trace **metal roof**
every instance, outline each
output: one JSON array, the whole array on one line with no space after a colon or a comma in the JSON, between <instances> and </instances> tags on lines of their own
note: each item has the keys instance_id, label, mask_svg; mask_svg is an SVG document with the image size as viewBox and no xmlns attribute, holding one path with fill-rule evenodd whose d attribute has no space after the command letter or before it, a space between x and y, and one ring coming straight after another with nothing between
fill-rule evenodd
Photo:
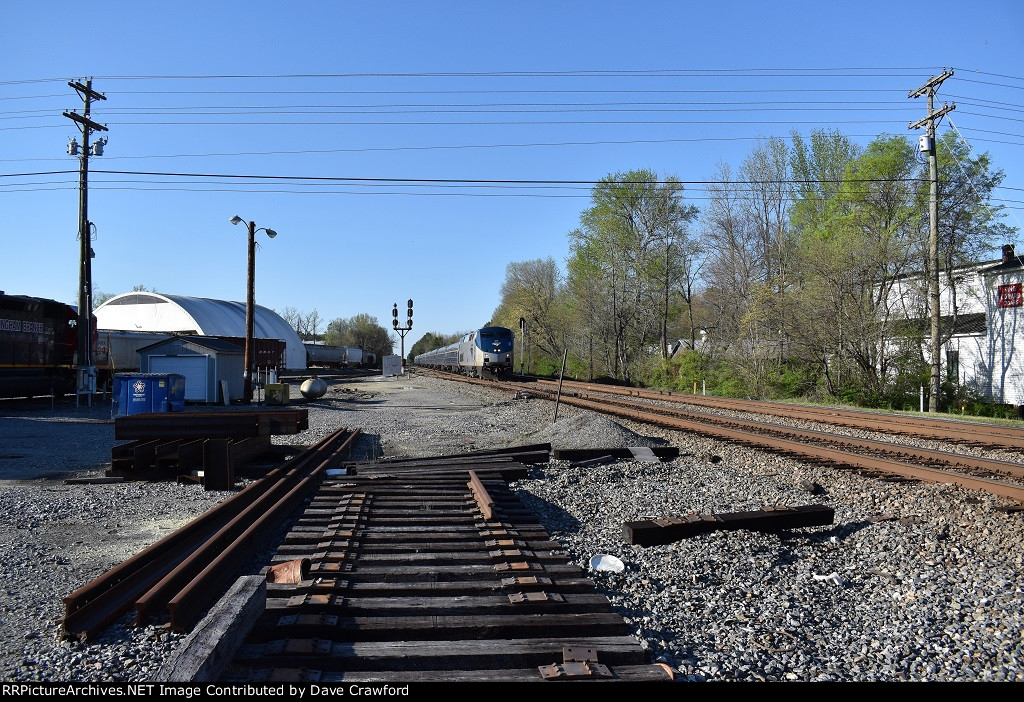
<instances>
[{"instance_id":1,"label":"metal roof","mask_svg":"<svg viewBox=\"0 0 1024 702\"><path fill-rule=\"evenodd\" d=\"M194 335L175 335L158 341L138 349L139 352L146 351L166 344L177 340L181 340L214 351L229 353L240 354L244 354L244 349L233 343L214 337Z\"/></svg>"},{"instance_id":2,"label":"metal roof","mask_svg":"<svg viewBox=\"0 0 1024 702\"><path fill-rule=\"evenodd\" d=\"M99 329L166 332L187 335L199 335L246 336L245 303L151 292L129 292L112 298L96 309L95 313ZM289 369L302 369L306 367L306 350L294 329L274 311L257 304L254 308L254 337L280 339L286 343L285 363Z\"/></svg>"}]
</instances>

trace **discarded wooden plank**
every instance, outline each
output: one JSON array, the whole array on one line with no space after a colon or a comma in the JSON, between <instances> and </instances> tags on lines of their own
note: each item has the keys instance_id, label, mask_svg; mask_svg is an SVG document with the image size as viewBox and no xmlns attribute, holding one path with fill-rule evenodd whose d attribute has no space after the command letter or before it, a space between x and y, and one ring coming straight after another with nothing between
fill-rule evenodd
<instances>
[{"instance_id":1,"label":"discarded wooden plank","mask_svg":"<svg viewBox=\"0 0 1024 702\"><path fill-rule=\"evenodd\" d=\"M416 614L444 615L461 614L469 616L515 613L534 610L541 612L552 611L563 614L606 612L609 608L608 598L598 593L554 595L543 591L535 590L537 594L547 595L544 599L525 597L513 600L511 596L522 594L514 586L496 594L475 596L463 595L422 597L408 596L382 597L354 597L348 592L335 596L300 595L284 598L268 595L266 611L270 614L285 615L299 613L306 610L338 615L359 616L384 616Z\"/></svg>"},{"instance_id":2,"label":"discarded wooden plank","mask_svg":"<svg viewBox=\"0 0 1024 702\"><path fill-rule=\"evenodd\" d=\"M558 460L578 461L610 455L619 458L634 458L633 448L595 448L591 449L557 449L553 451L553 457ZM671 460L679 457L679 448L670 446L656 446L649 449L659 460Z\"/></svg>"},{"instance_id":3,"label":"discarded wooden plank","mask_svg":"<svg viewBox=\"0 0 1024 702\"><path fill-rule=\"evenodd\" d=\"M444 464L463 459L474 459L487 456L517 456L521 454L543 453L548 455L552 448L550 443L543 443L494 449L490 449L450 455L431 457L385 458L375 461L361 462L370 465L387 465L411 462L422 462L427 461ZM360 465L360 462L355 462L351 465Z\"/></svg>"},{"instance_id":4,"label":"discarded wooden plank","mask_svg":"<svg viewBox=\"0 0 1024 702\"><path fill-rule=\"evenodd\" d=\"M125 480L123 476L112 476L108 477L94 477L72 478L64 480L64 484L73 485L104 484L121 483Z\"/></svg>"},{"instance_id":5,"label":"discarded wooden plank","mask_svg":"<svg viewBox=\"0 0 1024 702\"><path fill-rule=\"evenodd\" d=\"M630 629L621 616L612 612L565 613L560 610L533 614L439 614L371 616L354 617L325 614L321 610L314 614L284 614L272 622L262 618L253 630L253 637L272 640L274 633L286 632L288 637L328 639L339 649L344 646L343 642L397 642L440 638L450 640L547 638L551 636L574 637L627 635ZM267 657L284 652L271 640L260 654Z\"/></svg>"},{"instance_id":6,"label":"discarded wooden plank","mask_svg":"<svg viewBox=\"0 0 1024 702\"><path fill-rule=\"evenodd\" d=\"M218 680L265 608L266 596L266 582L263 576L245 576L236 580L234 584L158 671L154 679L159 682L209 682Z\"/></svg>"},{"instance_id":7,"label":"discarded wooden plank","mask_svg":"<svg viewBox=\"0 0 1024 702\"><path fill-rule=\"evenodd\" d=\"M309 639L295 639L279 640L269 652L275 662L283 667L303 667L331 670L357 671L362 670L427 670L465 665L477 668L535 666L549 664L561 656L564 645L578 645L578 638L545 638L539 639L413 640L370 642L332 642L323 652L318 652L316 643ZM646 654L632 635L589 637L587 643L600 651L601 658L607 665L644 664ZM266 658L268 651L266 644L245 644L240 648L234 664L243 665L249 660Z\"/></svg>"},{"instance_id":8,"label":"discarded wooden plank","mask_svg":"<svg viewBox=\"0 0 1024 702\"><path fill-rule=\"evenodd\" d=\"M718 530L780 531L796 528L828 525L834 522L834 508L821 505L808 505L793 507L771 507L756 511L701 515L695 514L678 517L628 522L623 525L624 535L628 543L638 545L652 545L667 544L689 537Z\"/></svg>"}]
</instances>

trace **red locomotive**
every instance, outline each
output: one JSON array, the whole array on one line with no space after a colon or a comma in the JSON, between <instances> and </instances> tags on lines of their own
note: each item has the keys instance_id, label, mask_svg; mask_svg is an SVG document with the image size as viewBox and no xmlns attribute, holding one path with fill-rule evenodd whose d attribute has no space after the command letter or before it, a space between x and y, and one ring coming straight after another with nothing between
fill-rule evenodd
<instances>
[{"instance_id":1,"label":"red locomotive","mask_svg":"<svg viewBox=\"0 0 1024 702\"><path fill-rule=\"evenodd\" d=\"M59 396L74 390L77 355L77 312L72 306L50 299L0 293L0 397L26 397L54 393Z\"/></svg>"}]
</instances>

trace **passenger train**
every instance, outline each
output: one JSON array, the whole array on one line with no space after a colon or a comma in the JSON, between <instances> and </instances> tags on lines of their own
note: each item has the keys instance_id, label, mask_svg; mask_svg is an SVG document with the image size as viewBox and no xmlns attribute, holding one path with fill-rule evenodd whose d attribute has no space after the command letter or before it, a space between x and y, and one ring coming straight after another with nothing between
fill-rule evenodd
<instances>
[{"instance_id":1,"label":"passenger train","mask_svg":"<svg viewBox=\"0 0 1024 702\"><path fill-rule=\"evenodd\" d=\"M417 355L414 359L414 364L422 366L457 372L476 377L496 377L512 373L514 361L513 357L514 335L511 329L501 327L485 327L469 332L459 341L448 346Z\"/></svg>"}]
</instances>

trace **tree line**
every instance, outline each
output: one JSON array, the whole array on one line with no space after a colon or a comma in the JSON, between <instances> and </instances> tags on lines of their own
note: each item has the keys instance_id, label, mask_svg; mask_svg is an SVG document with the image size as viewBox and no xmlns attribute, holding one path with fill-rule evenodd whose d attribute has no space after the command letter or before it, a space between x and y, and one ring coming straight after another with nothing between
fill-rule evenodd
<instances>
[{"instance_id":1,"label":"tree line","mask_svg":"<svg viewBox=\"0 0 1024 702\"><path fill-rule=\"evenodd\" d=\"M275 310L296 332L304 342L321 342L330 346L342 346L358 348L376 354L378 358L392 354L394 350L394 340L391 333L378 322L377 318L367 313L360 313L348 318L338 318L327 322L314 307L313 312L303 313L293 307L287 307L279 311Z\"/></svg>"},{"instance_id":2,"label":"tree line","mask_svg":"<svg viewBox=\"0 0 1024 702\"><path fill-rule=\"evenodd\" d=\"M839 398L867 404L902 406L929 374L922 346L927 307L928 180L926 163L919 157L916 140L882 134L862 148L838 131L822 129L805 138L762 138L737 167L721 162L709 179L701 207L689 203L680 179L643 170L609 174L593 187L589 206L581 213L578 227L567 233L571 252L563 268L551 258L509 263L493 323L517 330L525 319L527 358L519 360L538 373L555 372L567 348L571 374L590 379L601 377L692 390L695 383L706 384L709 392L760 397L797 396ZM1001 222L1003 206L992 203L992 193L1004 177L986 154L976 155L951 131L939 139L940 275L950 289L960 267L979 261L988 250L1012 238L1016 230Z\"/></svg>"}]
</instances>

